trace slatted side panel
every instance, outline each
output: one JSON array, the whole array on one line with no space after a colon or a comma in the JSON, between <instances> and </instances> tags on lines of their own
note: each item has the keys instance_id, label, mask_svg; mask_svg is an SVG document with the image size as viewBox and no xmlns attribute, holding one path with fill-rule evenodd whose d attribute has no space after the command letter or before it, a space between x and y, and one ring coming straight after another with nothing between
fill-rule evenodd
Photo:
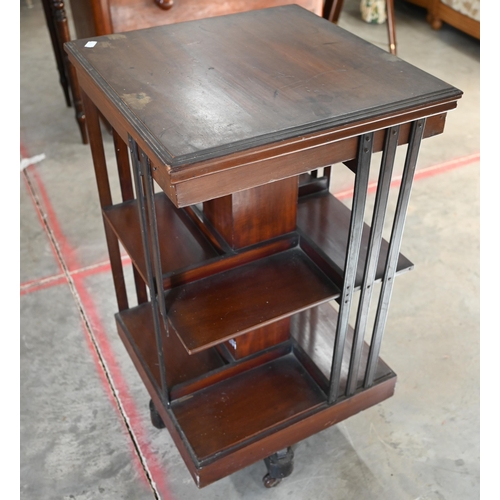
<instances>
[{"instance_id":1,"label":"slatted side panel","mask_svg":"<svg viewBox=\"0 0 500 500\"><path fill-rule=\"evenodd\" d=\"M365 216L366 202L371 165L373 134L360 136L356 161L356 173L343 285L336 328L331 369L328 399L330 404L335 403L339 398L352 396L358 389L358 379L364 380L362 390L371 387L374 383L383 335L385 329L406 216L419 148L424 130L425 120L418 120L413 122L393 221L387 259L378 300L375 305L373 298L376 268L379 260L383 229L386 218L389 195L394 168L400 126L392 127L386 130L384 146L378 178L366 259L363 274L363 279L357 306L352 346L345 343L353 300L354 283L360 250L362 225ZM351 349L345 392L341 392L341 380L342 360L345 354L345 349ZM361 362L364 340L370 341L370 348L367 362ZM368 319L373 307L376 307L373 330L368 334Z\"/></svg>"},{"instance_id":2,"label":"slatted side panel","mask_svg":"<svg viewBox=\"0 0 500 500\"><path fill-rule=\"evenodd\" d=\"M134 180L139 212L139 216L146 267L147 278L150 293L156 344L157 348L163 403L169 404L169 393L167 383L164 351L162 338L163 328L168 335L168 323L165 309L161 262L159 254L158 237L153 187L151 173L151 166L148 158L139 148L136 142L129 135L129 145L131 152ZM162 317L160 322L160 313Z\"/></svg>"}]
</instances>

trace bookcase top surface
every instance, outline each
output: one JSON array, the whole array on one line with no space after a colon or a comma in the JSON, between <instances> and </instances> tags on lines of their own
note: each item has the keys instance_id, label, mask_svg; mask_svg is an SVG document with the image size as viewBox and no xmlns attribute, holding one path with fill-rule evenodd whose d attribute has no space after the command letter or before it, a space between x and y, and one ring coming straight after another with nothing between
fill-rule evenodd
<instances>
[{"instance_id":1,"label":"bookcase top surface","mask_svg":"<svg viewBox=\"0 0 500 500\"><path fill-rule=\"evenodd\" d=\"M132 129L154 148L167 165L177 167L292 138L353 123L368 123L378 117L458 99L462 93L454 87L296 5L279 7L181 23L69 42L65 48L77 70L86 73L104 95L131 125Z\"/></svg>"}]
</instances>

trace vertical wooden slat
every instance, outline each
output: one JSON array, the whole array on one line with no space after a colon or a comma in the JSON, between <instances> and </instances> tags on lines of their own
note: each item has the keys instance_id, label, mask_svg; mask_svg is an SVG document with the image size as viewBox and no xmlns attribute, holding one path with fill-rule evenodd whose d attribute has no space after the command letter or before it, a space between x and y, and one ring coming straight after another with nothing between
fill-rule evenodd
<instances>
[{"instance_id":1,"label":"vertical wooden slat","mask_svg":"<svg viewBox=\"0 0 500 500\"><path fill-rule=\"evenodd\" d=\"M120 186L123 201L128 201L134 199L133 183L131 173L129 158L128 147L116 131L117 130L112 131ZM146 286L135 265L132 262L133 273L138 303L141 304L148 301Z\"/></svg>"},{"instance_id":2,"label":"vertical wooden slat","mask_svg":"<svg viewBox=\"0 0 500 500\"><path fill-rule=\"evenodd\" d=\"M375 320L364 383L365 388L372 386L374 381L383 335L386 324L396 268L404 227L416 165L417 158L425 123L425 118L414 122L412 126L404 168L395 214L391 235L387 260Z\"/></svg>"},{"instance_id":3,"label":"vertical wooden slat","mask_svg":"<svg viewBox=\"0 0 500 500\"><path fill-rule=\"evenodd\" d=\"M123 201L128 201L134 199L133 183L131 173L129 159L128 147L114 128L112 132L114 145L121 192Z\"/></svg>"},{"instance_id":4,"label":"vertical wooden slat","mask_svg":"<svg viewBox=\"0 0 500 500\"><path fill-rule=\"evenodd\" d=\"M340 376L345 343L348 327L348 323L353 294L362 234L364 214L373 144L373 133L361 135L359 139L357 159L358 165L355 181L350 225L344 270L344 279L337 324L333 354L328 401L330 405L336 401L339 394Z\"/></svg>"},{"instance_id":5,"label":"vertical wooden slat","mask_svg":"<svg viewBox=\"0 0 500 500\"><path fill-rule=\"evenodd\" d=\"M329 190L331 182L331 171L332 167L330 166L324 168L324 175L327 179L327 189Z\"/></svg>"},{"instance_id":6,"label":"vertical wooden slat","mask_svg":"<svg viewBox=\"0 0 500 500\"><path fill-rule=\"evenodd\" d=\"M85 108L91 150L101 209L112 205L112 199L105 155L102 139L98 110L86 94L82 93L82 97ZM115 289L118 305L120 311L128 309L128 301L120 250L118 239L103 216L103 221Z\"/></svg>"},{"instance_id":7,"label":"vertical wooden slat","mask_svg":"<svg viewBox=\"0 0 500 500\"><path fill-rule=\"evenodd\" d=\"M399 126L390 128L386 132L385 142L377 186L377 191L373 213L363 279L358 307L348 374L346 396L356 393L359 367L371 300L382 239L382 235L391 181L399 134Z\"/></svg>"}]
</instances>

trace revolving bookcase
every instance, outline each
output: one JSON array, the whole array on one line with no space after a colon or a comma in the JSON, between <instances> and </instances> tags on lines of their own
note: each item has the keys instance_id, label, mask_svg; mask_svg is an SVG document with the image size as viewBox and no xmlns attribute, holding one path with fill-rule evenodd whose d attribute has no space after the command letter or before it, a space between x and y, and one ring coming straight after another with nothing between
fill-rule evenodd
<instances>
[{"instance_id":1,"label":"revolving bookcase","mask_svg":"<svg viewBox=\"0 0 500 500\"><path fill-rule=\"evenodd\" d=\"M91 148L118 306L117 330L149 393L152 424L168 429L198 488L209 484L261 459L269 469L263 484L273 487L293 471L293 444L392 396L397 376L379 356L395 276L414 266L400 251L404 223L421 140L443 132L447 112L456 107L459 90L297 6L286 6L70 42L65 47L82 89ZM101 116L112 128L122 200L113 202L100 124ZM350 170L355 180L350 208L331 194L332 165ZM387 208L398 145L406 149L395 211ZM121 247L131 256L135 286L133 303L127 290L121 258ZM367 216L367 194L374 171L377 185L371 218ZM386 223L392 227L389 239L382 238Z\"/></svg>"}]
</instances>

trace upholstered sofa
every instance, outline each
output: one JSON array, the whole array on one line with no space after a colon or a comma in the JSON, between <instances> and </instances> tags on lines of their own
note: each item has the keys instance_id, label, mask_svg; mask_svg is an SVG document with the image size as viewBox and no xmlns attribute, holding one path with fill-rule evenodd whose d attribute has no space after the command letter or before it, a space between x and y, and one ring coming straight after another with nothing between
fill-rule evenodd
<instances>
[{"instance_id":1,"label":"upholstered sofa","mask_svg":"<svg viewBox=\"0 0 500 500\"><path fill-rule=\"evenodd\" d=\"M427 9L427 20L433 29L437 30L441 28L443 22L452 26L480 40L480 0L405 0Z\"/></svg>"},{"instance_id":2,"label":"upholstered sofa","mask_svg":"<svg viewBox=\"0 0 500 500\"><path fill-rule=\"evenodd\" d=\"M439 29L444 22L453 26L478 39L480 38L480 0L434 0L432 7L429 13L428 21L434 29Z\"/></svg>"}]
</instances>

